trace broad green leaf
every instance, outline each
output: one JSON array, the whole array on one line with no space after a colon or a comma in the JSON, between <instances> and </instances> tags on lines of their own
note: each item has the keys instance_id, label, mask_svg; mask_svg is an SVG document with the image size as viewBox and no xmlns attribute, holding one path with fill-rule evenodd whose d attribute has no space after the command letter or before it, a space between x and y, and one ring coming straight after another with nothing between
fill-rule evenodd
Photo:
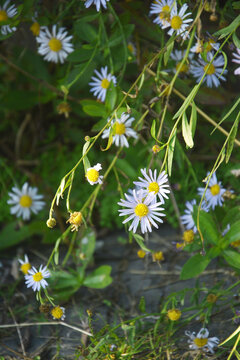
<instances>
[{"instance_id":1,"label":"broad green leaf","mask_svg":"<svg viewBox=\"0 0 240 360\"><path fill-rule=\"evenodd\" d=\"M79 102L82 105L83 109L84 112L89 115L95 117L103 117L107 118L107 113L104 104L98 102L94 100L83 100Z\"/></svg>"},{"instance_id":2,"label":"broad green leaf","mask_svg":"<svg viewBox=\"0 0 240 360\"><path fill-rule=\"evenodd\" d=\"M207 242L214 244L218 244L218 242L219 236L217 227L215 222L213 219L212 215L208 212L206 212L202 210L200 210L199 221L200 228L202 232L204 240Z\"/></svg>"},{"instance_id":3,"label":"broad green leaf","mask_svg":"<svg viewBox=\"0 0 240 360\"><path fill-rule=\"evenodd\" d=\"M73 62L79 63L87 61L91 57L93 50L94 49L86 49L80 48L82 49L76 49L71 53L68 56L68 61Z\"/></svg>"},{"instance_id":4,"label":"broad green leaf","mask_svg":"<svg viewBox=\"0 0 240 360\"><path fill-rule=\"evenodd\" d=\"M223 256L224 258L229 264L230 265L236 268L240 269L240 254L238 252L231 250L224 250L223 252Z\"/></svg>"},{"instance_id":5,"label":"broad green leaf","mask_svg":"<svg viewBox=\"0 0 240 360\"><path fill-rule=\"evenodd\" d=\"M234 142L237 134L239 120L240 118L240 110L238 114L238 115L230 131L229 137L227 145L226 158L226 164L229 160L234 146Z\"/></svg>"},{"instance_id":6,"label":"broad green leaf","mask_svg":"<svg viewBox=\"0 0 240 360\"><path fill-rule=\"evenodd\" d=\"M85 42L89 42L90 43L96 40L98 35L96 30L94 26L90 24L83 20L79 20L75 22L74 21L74 26L76 37L77 37Z\"/></svg>"},{"instance_id":7,"label":"broad green leaf","mask_svg":"<svg viewBox=\"0 0 240 360\"><path fill-rule=\"evenodd\" d=\"M168 164L168 173L170 177L171 175L171 174L173 158L174 151L176 139L177 129L175 129L175 130L169 144L169 146L167 150L168 150L167 160Z\"/></svg>"},{"instance_id":8,"label":"broad green leaf","mask_svg":"<svg viewBox=\"0 0 240 360\"><path fill-rule=\"evenodd\" d=\"M104 266L101 266L95 270L86 277L83 282L83 285L88 287L93 288L99 289L104 288L112 283L112 279L110 275L111 271L111 266L106 265L102 265Z\"/></svg>"},{"instance_id":9,"label":"broad green leaf","mask_svg":"<svg viewBox=\"0 0 240 360\"><path fill-rule=\"evenodd\" d=\"M123 37L128 38L132 33L134 29L135 25L133 24L126 24L122 26L122 29L118 28L114 29L114 31L112 31L112 35L110 37L108 42L108 46L111 47L121 44L122 47L123 45ZM122 31L123 29L123 33Z\"/></svg>"},{"instance_id":10,"label":"broad green leaf","mask_svg":"<svg viewBox=\"0 0 240 360\"><path fill-rule=\"evenodd\" d=\"M240 219L233 224L231 226L228 232L225 234L224 239L225 240L229 243L231 243L240 240Z\"/></svg>"},{"instance_id":11,"label":"broad green leaf","mask_svg":"<svg viewBox=\"0 0 240 360\"><path fill-rule=\"evenodd\" d=\"M185 111L182 118L182 134L186 144L188 147L192 148L194 145L193 141L191 128L188 122L187 117Z\"/></svg>"},{"instance_id":12,"label":"broad green leaf","mask_svg":"<svg viewBox=\"0 0 240 360\"><path fill-rule=\"evenodd\" d=\"M91 167L90 162L87 156L85 155L83 159L83 162L85 174L87 173L87 169L89 169Z\"/></svg>"},{"instance_id":13,"label":"broad green leaf","mask_svg":"<svg viewBox=\"0 0 240 360\"><path fill-rule=\"evenodd\" d=\"M240 206L236 206L228 210L225 216L222 221L223 227L224 229L229 223L230 225L234 223L238 220L240 220Z\"/></svg>"},{"instance_id":14,"label":"broad green leaf","mask_svg":"<svg viewBox=\"0 0 240 360\"><path fill-rule=\"evenodd\" d=\"M141 248L143 250L147 252L152 252L152 250L150 250L150 249L146 247L144 239L141 235L134 233L132 233L133 236L138 244Z\"/></svg>"},{"instance_id":15,"label":"broad green leaf","mask_svg":"<svg viewBox=\"0 0 240 360\"><path fill-rule=\"evenodd\" d=\"M194 102L192 102L192 107L190 121L190 126L193 139L195 134L196 129L197 119L197 111L196 106Z\"/></svg>"},{"instance_id":16,"label":"broad green leaf","mask_svg":"<svg viewBox=\"0 0 240 360\"><path fill-rule=\"evenodd\" d=\"M195 277L203 272L209 264L210 260L207 256L203 256L199 254L195 254L197 255L192 256L184 265L181 272L180 277L181 280L186 280Z\"/></svg>"}]
</instances>

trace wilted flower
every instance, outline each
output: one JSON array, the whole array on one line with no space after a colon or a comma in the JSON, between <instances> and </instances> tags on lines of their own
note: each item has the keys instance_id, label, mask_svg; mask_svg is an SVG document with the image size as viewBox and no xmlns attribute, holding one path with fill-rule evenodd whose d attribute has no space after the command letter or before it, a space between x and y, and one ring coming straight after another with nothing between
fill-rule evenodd
<instances>
[{"instance_id":1,"label":"wilted flower","mask_svg":"<svg viewBox=\"0 0 240 360\"><path fill-rule=\"evenodd\" d=\"M179 309L175 309L176 308L172 309L169 309L167 313L168 318L172 321L176 321L179 320L180 316L181 318L181 311Z\"/></svg>"},{"instance_id":2,"label":"wilted flower","mask_svg":"<svg viewBox=\"0 0 240 360\"><path fill-rule=\"evenodd\" d=\"M56 306L51 309L51 314L53 317L53 319L62 320L66 319L65 318L65 309L64 307Z\"/></svg>"}]
</instances>

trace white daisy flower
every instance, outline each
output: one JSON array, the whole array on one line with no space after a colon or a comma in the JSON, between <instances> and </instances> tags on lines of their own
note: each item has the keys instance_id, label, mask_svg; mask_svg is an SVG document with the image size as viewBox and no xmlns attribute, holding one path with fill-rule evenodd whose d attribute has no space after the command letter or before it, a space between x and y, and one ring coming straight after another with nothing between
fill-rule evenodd
<instances>
[{"instance_id":1,"label":"white daisy flower","mask_svg":"<svg viewBox=\"0 0 240 360\"><path fill-rule=\"evenodd\" d=\"M101 73L96 70L94 70L94 71L98 77L93 76L91 79L94 80L88 84L93 87L90 90L90 92L93 92L93 95L103 102L105 101L107 90L109 87L111 82L113 82L114 86L116 86L116 77L110 74L108 74L108 67L106 66L101 68Z\"/></svg>"},{"instance_id":2,"label":"white daisy flower","mask_svg":"<svg viewBox=\"0 0 240 360\"><path fill-rule=\"evenodd\" d=\"M96 7L97 11L99 11L101 6L102 5L105 9L107 8L106 1L110 1L108 0L85 0L85 7L87 8L91 6L93 3Z\"/></svg>"},{"instance_id":3,"label":"white daisy flower","mask_svg":"<svg viewBox=\"0 0 240 360\"><path fill-rule=\"evenodd\" d=\"M176 66L173 70L174 74L179 69L181 62L185 55L186 51L187 50L174 50L170 55L171 59L172 59L176 62ZM181 68L179 75L180 73L185 74L189 72L189 63L186 61ZM192 60L194 55L193 54L189 54L189 60Z\"/></svg>"},{"instance_id":4,"label":"white daisy flower","mask_svg":"<svg viewBox=\"0 0 240 360\"><path fill-rule=\"evenodd\" d=\"M219 79L225 81L226 81L226 78L222 75L220 74L227 74L227 69L226 71L225 69L223 73L224 62L224 58L221 54L213 60L208 69L208 71L207 68L209 63L212 59L214 55L213 53L209 52L207 55L208 62L205 62L199 55L199 57L198 61L193 61L190 67L190 71L194 77L195 77L197 82L199 83L202 77L207 69L207 72L205 77L202 83L206 82L207 87L213 87L213 86L217 87L221 84L220 83Z\"/></svg>"},{"instance_id":5,"label":"white daisy flower","mask_svg":"<svg viewBox=\"0 0 240 360\"><path fill-rule=\"evenodd\" d=\"M222 236L225 236L230 229L231 228L230 224L227 224L226 228L222 231Z\"/></svg>"},{"instance_id":6,"label":"white daisy flower","mask_svg":"<svg viewBox=\"0 0 240 360\"><path fill-rule=\"evenodd\" d=\"M46 202L42 201L43 195L38 195L37 193L38 189L35 187L30 187L26 181L21 190L16 187L12 187L12 192L9 192L10 199L7 202L8 204L13 205L10 210L11 214L16 214L17 218L18 217L22 216L23 220L29 220L30 218L31 211L35 214L37 214L44 207L45 203Z\"/></svg>"},{"instance_id":7,"label":"white daisy flower","mask_svg":"<svg viewBox=\"0 0 240 360\"><path fill-rule=\"evenodd\" d=\"M101 164L99 163L93 167L88 168L85 177L86 175L86 177L88 181L91 185L98 184L96 183L102 184L102 182L103 176L100 176L99 172L102 168Z\"/></svg>"},{"instance_id":8,"label":"white daisy flower","mask_svg":"<svg viewBox=\"0 0 240 360\"><path fill-rule=\"evenodd\" d=\"M189 348L193 350L202 350L206 352L210 352L210 353L214 354L214 348L217 347L220 341L217 337L213 337L209 338L209 332L206 328L202 328L198 333L199 334L195 335L196 333L195 332L185 331L185 334L190 338L187 343L190 343Z\"/></svg>"},{"instance_id":9,"label":"white daisy flower","mask_svg":"<svg viewBox=\"0 0 240 360\"><path fill-rule=\"evenodd\" d=\"M137 140L137 134L132 128L131 130L131 125L134 120L135 120L132 116L129 120L130 115L125 113L122 113L120 119L112 120L110 128L104 130L102 136L102 138L108 138L112 129L113 133L113 142L116 146L120 146L122 147L124 146L129 147L128 140L127 142L127 137L133 137Z\"/></svg>"},{"instance_id":10,"label":"white daisy flower","mask_svg":"<svg viewBox=\"0 0 240 360\"><path fill-rule=\"evenodd\" d=\"M53 317L53 319L62 320L66 319L65 318L65 309L64 307L56 306L55 307L51 309L51 314Z\"/></svg>"},{"instance_id":11,"label":"white daisy flower","mask_svg":"<svg viewBox=\"0 0 240 360\"><path fill-rule=\"evenodd\" d=\"M125 207L126 209L119 210L121 216L129 216L123 222L123 224L131 220L133 220L129 228L129 231L133 231L135 233L140 222L141 232L146 233L147 231L152 232L152 225L157 228L159 228L157 224L154 220L161 223L164 221L160 218L166 215L160 212L164 210L164 208L159 207L163 202L158 202L152 203L155 197L154 193L150 193L147 197L142 189L137 193L133 189L133 196L126 194L125 195L126 200L121 199L118 205Z\"/></svg>"},{"instance_id":12,"label":"white daisy flower","mask_svg":"<svg viewBox=\"0 0 240 360\"><path fill-rule=\"evenodd\" d=\"M196 53L198 54L203 52L204 50L207 52L214 51L212 50L218 51L220 47L220 43L216 42L214 39L209 37L208 41L204 42L203 40L197 39L197 41L195 45L190 49L191 52Z\"/></svg>"},{"instance_id":13,"label":"white daisy flower","mask_svg":"<svg viewBox=\"0 0 240 360\"><path fill-rule=\"evenodd\" d=\"M52 34L46 26L41 27L39 35L36 39L40 45L38 49L38 53L44 56L44 60L57 63L64 63L65 59L67 58L68 54L74 51L73 46L70 41L72 38L72 36L67 36L68 34L64 27L60 27L57 31L57 25L52 25Z\"/></svg>"},{"instance_id":14,"label":"white daisy flower","mask_svg":"<svg viewBox=\"0 0 240 360\"><path fill-rule=\"evenodd\" d=\"M234 57L236 58L231 61L234 62L238 64L240 64L240 49L238 48L236 48L237 53L232 53L233 57ZM234 72L235 75L240 75L240 65Z\"/></svg>"},{"instance_id":15,"label":"white daisy flower","mask_svg":"<svg viewBox=\"0 0 240 360\"><path fill-rule=\"evenodd\" d=\"M8 0L2 5L4 6L0 6L0 23L1 31L2 35L6 35L15 31L16 31L17 28L16 27L12 27L9 25L1 25L1 22L5 22L8 21L9 18L13 18L17 13L17 9L16 9L15 5L13 5L9 6L10 0Z\"/></svg>"},{"instance_id":16,"label":"white daisy flower","mask_svg":"<svg viewBox=\"0 0 240 360\"><path fill-rule=\"evenodd\" d=\"M195 234L197 231L197 227L193 219L193 206L196 205L196 200L194 199L190 201L187 201L185 205L186 207L186 209L184 211L184 215L183 215L180 217L183 224L184 224L186 229L188 230L192 229Z\"/></svg>"},{"instance_id":17,"label":"white daisy flower","mask_svg":"<svg viewBox=\"0 0 240 360\"><path fill-rule=\"evenodd\" d=\"M184 39L185 39L189 36L186 30L191 22L194 20L192 19L187 19L188 15L192 15L190 12L185 14L186 10L187 10L188 6L187 4L184 4L179 11L178 13L177 8L178 7L173 7L171 12L170 21L165 23L166 24L162 25L162 29L164 29L170 27L170 29L167 34L171 36L174 32L176 32L176 35L180 36Z\"/></svg>"},{"instance_id":18,"label":"white daisy flower","mask_svg":"<svg viewBox=\"0 0 240 360\"><path fill-rule=\"evenodd\" d=\"M157 17L152 21L155 23L161 26L167 24L165 23L169 23L170 19L171 10L173 6L174 0L156 0L151 4L150 11L149 15L157 14Z\"/></svg>"},{"instance_id":19,"label":"white daisy flower","mask_svg":"<svg viewBox=\"0 0 240 360\"><path fill-rule=\"evenodd\" d=\"M170 193L169 186L167 183L168 181L168 176L165 171L162 171L157 177L157 170L155 169L153 173L151 169L147 173L146 169L141 169L141 172L144 177L144 178L138 177L140 181L132 182L137 186L143 188L143 192L145 196L150 193L153 192L156 197L158 196L161 202L164 203L165 199L164 198L168 199L168 195L166 194Z\"/></svg>"},{"instance_id":20,"label":"white daisy flower","mask_svg":"<svg viewBox=\"0 0 240 360\"><path fill-rule=\"evenodd\" d=\"M20 269L21 269L22 272L26 275L31 268L31 264L30 263L27 255L25 254L24 260L18 259L18 260L21 265Z\"/></svg>"},{"instance_id":21,"label":"white daisy flower","mask_svg":"<svg viewBox=\"0 0 240 360\"><path fill-rule=\"evenodd\" d=\"M224 199L223 194L225 193L226 189L222 187L222 183L217 181L216 173L213 173L213 174L209 182L209 184L205 194L205 199L209 208L212 208L213 211L217 205L222 206ZM205 189L206 188L199 187L198 190L198 194L202 197L204 193ZM207 177L210 173L208 171Z\"/></svg>"},{"instance_id":22,"label":"white daisy flower","mask_svg":"<svg viewBox=\"0 0 240 360\"><path fill-rule=\"evenodd\" d=\"M48 285L47 281L44 279L50 277L50 273L47 269L47 266L43 267L43 265L40 265L39 271L34 267L33 266L31 270L29 270L27 275L25 275L25 282L27 286L28 287L32 287L33 291L39 291L42 286L43 289L47 287Z\"/></svg>"},{"instance_id":23,"label":"white daisy flower","mask_svg":"<svg viewBox=\"0 0 240 360\"><path fill-rule=\"evenodd\" d=\"M135 57L137 53L137 50L135 44L133 42L129 41L127 45L127 47L131 55Z\"/></svg>"}]
</instances>

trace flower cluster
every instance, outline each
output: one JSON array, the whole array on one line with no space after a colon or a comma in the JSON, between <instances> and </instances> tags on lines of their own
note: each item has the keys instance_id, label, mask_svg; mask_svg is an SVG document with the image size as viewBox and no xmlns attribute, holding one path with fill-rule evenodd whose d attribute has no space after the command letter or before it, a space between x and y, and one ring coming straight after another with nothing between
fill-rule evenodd
<instances>
[{"instance_id":1,"label":"flower cluster","mask_svg":"<svg viewBox=\"0 0 240 360\"><path fill-rule=\"evenodd\" d=\"M121 216L128 216L123 222L123 224L132 220L129 230L130 231L136 232L139 225L143 234L152 231L152 226L158 228L157 222L162 223L162 218L166 215L162 212L165 209L161 207L169 196L166 194L170 193L168 182L168 177L164 170L158 176L156 168L152 173L152 170L140 169L143 177L139 177L139 181L135 181L136 188L129 192L132 194L125 194L125 199L121 199L118 205L123 206L124 209L119 210Z\"/></svg>"}]
</instances>

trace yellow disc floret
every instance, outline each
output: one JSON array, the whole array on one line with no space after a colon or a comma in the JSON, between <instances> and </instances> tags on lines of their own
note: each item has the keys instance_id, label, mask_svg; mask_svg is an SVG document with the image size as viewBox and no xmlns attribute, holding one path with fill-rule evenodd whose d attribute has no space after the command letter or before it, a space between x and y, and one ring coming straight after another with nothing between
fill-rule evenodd
<instances>
[{"instance_id":1,"label":"yellow disc floret","mask_svg":"<svg viewBox=\"0 0 240 360\"><path fill-rule=\"evenodd\" d=\"M183 236L183 240L187 243L192 243L194 240L194 234L193 230L186 230L185 232L184 230Z\"/></svg>"},{"instance_id":2,"label":"yellow disc floret","mask_svg":"<svg viewBox=\"0 0 240 360\"><path fill-rule=\"evenodd\" d=\"M8 17L7 12L3 10L0 10L0 22L7 21Z\"/></svg>"},{"instance_id":3,"label":"yellow disc floret","mask_svg":"<svg viewBox=\"0 0 240 360\"><path fill-rule=\"evenodd\" d=\"M162 11L159 13L159 17L161 20L165 20L169 21L170 17L170 7L167 5L166 5L162 7Z\"/></svg>"},{"instance_id":4,"label":"yellow disc floret","mask_svg":"<svg viewBox=\"0 0 240 360\"><path fill-rule=\"evenodd\" d=\"M31 267L30 263L26 263L22 264L20 268L22 272L26 275L30 269Z\"/></svg>"},{"instance_id":5,"label":"yellow disc floret","mask_svg":"<svg viewBox=\"0 0 240 360\"><path fill-rule=\"evenodd\" d=\"M210 190L212 195L215 196L219 194L220 190L220 186L217 184L216 184L212 186L211 185Z\"/></svg>"},{"instance_id":6,"label":"yellow disc floret","mask_svg":"<svg viewBox=\"0 0 240 360\"><path fill-rule=\"evenodd\" d=\"M208 293L207 299L206 299L208 303L215 303L217 301L218 297L214 294L210 293L209 295Z\"/></svg>"},{"instance_id":7,"label":"yellow disc floret","mask_svg":"<svg viewBox=\"0 0 240 360\"><path fill-rule=\"evenodd\" d=\"M137 254L139 258L144 258L146 256L146 252L144 250L140 249L141 250L138 250Z\"/></svg>"},{"instance_id":8,"label":"yellow disc floret","mask_svg":"<svg viewBox=\"0 0 240 360\"><path fill-rule=\"evenodd\" d=\"M101 87L104 89L108 89L110 85L110 81L108 79L104 78L101 83Z\"/></svg>"},{"instance_id":9,"label":"yellow disc floret","mask_svg":"<svg viewBox=\"0 0 240 360\"><path fill-rule=\"evenodd\" d=\"M159 186L157 182L153 182L149 184L148 189L149 192L154 192L156 195L159 191Z\"/></svg>"},{"instance_id":10,"label":"yellow disc floret","mask_svg":"<svg viewBox=\"0 0 240 360\"><path fill-rule=\"evenodd\" d=\"M118 135L122 135L125 134L126 130L126 128L124 124L119 122L117 122L113 125L114 133Z\"/></svg>"},{"instance_id":11,"label":"yellow disc floret","mask_svg":"<svg viewBox=\"0 0 240 360\"><path fill-rule=\"evenodd\" d=\"M134 210L135 214L140 217L140 218L145 216L147 215L149 211L147 206L145 204L141 203L137 205Z\"/></svg>"},{"instance_id":12,"label":"yellow disc floret","mask_svg":"<svg viewBox=\"0 0 240 360\"><path fill-rule=\"evenodd\" d=\"M95 181L96 183L99 177L99 172L95 169L91 168L93 169L89 169L87 172L86 176L88 180L94 183Z\"/></svg>"},{"instance_id":13,"label":"yellow disc floret","mask_svg":"<svg viewBox=\"0 0 240 360\"><path fill-rule=\"evenodd\" d=\"M40 26L38 22L34 22L31 26L30 29L34 36L38 36L40 32Z\"/></svg>"},{"instance_id":14,"label":"yellow disc floret","mask_svg":"<svg viewBox=\"0 0 240 360\"><path fill-rule=\"evenodd\" d=\"M28 195L22 195L19 201L19 204L23 207L29 208L32 204L32 198Z\"/></svg>"},{"instance_id":15,"label":"yellow disc floret","mask_svg":"<svg viewBox=\"0 0 240 360\"><path fill-rule=\"evenodd\" d=\"M206 345L208 341L208 338L195 338L194 341L195 344L200 348Z\"/></svg>"},{"instance_id":16,"label":"yellow disc floret","mask_svg":"<svg viewBox=\"0 0 240 360\"><path fill-rule=\"evenodd\" d=\"M43 276L41 272L38 272L33 275L33 280L36 282L40 282L43 278Z\"/></svg>"},{"instance_id":17,"label":"yellow disc floret","mask_svg":"<svg viewBox=\"0 0 240 360\"><path fill-rule=\"evenodd\" d=\"M54 307L51 311L52 316L56 319L61 319L61 318L63 315L63 311L60 306L55 306L57 307Z\"/></svg>"},{"instance_id":18,"label":"yellow disc floret","mask_svg":"<svg viewBox=\"0 0 240 360\"><path fill-rule=\"evenodd\" d=\"M181 317L181 311L177 309L170 309L167 314L168 318L172 321L176 321L180 319L179 318Z\"/></svg>"},{"instance_id":19,"label":"yellow disc floret","mask_svg":"<svg viewBox=\"0 0 240 360\"><path fill-rule=\"evenodd\" d=\"M62 42L58 39L53 37L48 43L50 49L55 52L59 52L62 48Z\"/></svg>"},{"instance_id":20,"label":"yellow disc floret","mask_svg":"<svg viewBox=\"0 0 240 360\"><path fill-rule=\"evenodd\" d=\"M160 251L156 252L152 254L153 260L154 261L162 261L164 260L164 256L162 252L163 251Z\"/></svg>"},{"instance_id":21,"label":"yellow disc floret","mask_svg":"<svg viewBox=\"0 0 240 360\"><path fill-rule=\"evenodd\" d=\"M204 71L205 71L207 75L211 75L215 73L215 68L213 64L212 65L211 63L209 67L207 71L207 68L209 64L205 65L204 67Z\"/></svg>"},{"instance_id":22,"label":"yellow disc floret","mask_svg":"<svg viewBox=\"0 0 240 360\"><path fill-rule=\"evenodd\" d=\"M177 15L175 16L171 19L171 27L175 30L179 30L181 27L183 21L182 20L180 16Z\"/></svg>"},{"instance_id":23,"label":"yellow disc floret","mask_svg":"<svg viewBox=\"0 0 240 360\"><path fill-rule=\"evenodd\" d=\"M78 229L81 225L83 220L82 213L80 212L74 212L69 216L71 217L67 220L66 224L67 223L69 222L72 226L71 228L73 232L74 230L78 231Z\"/></svg>"},{"instance_id":24,"label":"yellow disc floret","mask_svg":"<svg viewBox=\"0 0 240 360\"><path fill-rule=\"evenodd\" d=\"M187 73L189 68L187 64L183 64L181 67L180 72ZM177 63L176 66L176 70L178 70L180 66L181 63Z\"/></svg>"}]
</instances>

